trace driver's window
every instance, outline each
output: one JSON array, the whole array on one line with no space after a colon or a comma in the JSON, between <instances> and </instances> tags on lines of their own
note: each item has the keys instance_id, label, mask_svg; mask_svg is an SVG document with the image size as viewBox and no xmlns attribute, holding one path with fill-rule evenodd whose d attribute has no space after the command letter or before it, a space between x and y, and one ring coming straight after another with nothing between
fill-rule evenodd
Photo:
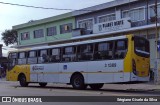
<instances>
[{"instance_id":1,"label":"driver's window","mask_svg":"<svg viewBox=\"0 0 160 105\"><path fill-rule=\"evenodd\" d=\"M9 56L9 66L8 64L9 70L13 68L17 63L17 59L18 57L16 52L14 53L10 53Z\"/></svg>"}]
</instances>

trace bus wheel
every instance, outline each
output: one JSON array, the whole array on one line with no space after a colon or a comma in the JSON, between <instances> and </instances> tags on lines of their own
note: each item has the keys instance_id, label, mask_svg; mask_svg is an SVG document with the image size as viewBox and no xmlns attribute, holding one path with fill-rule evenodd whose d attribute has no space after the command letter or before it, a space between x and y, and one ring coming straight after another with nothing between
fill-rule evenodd
<instances>
[{"instance_id":1,"label":"bus wheel","mask_svg":"<svg viewBox=\"0 0 160 105\"><path fill-rule=\"evenodd\" d=\"M77 90L85 89L88 87L86 86L88 85L84 84L84 79L82 75L80 74L76 74L72 76L74 77L71 78L71 83L74 89L79 89Z\"/></svg>"},{"instance_id":2,"label":"bus wheel","mask_svg":"<svg viewBox=\"0 0 160 105\"><path fill-rule=\"evenodd\" d=\"M88 85L92 88L90 89L97 90L102 88L104 84L102 83L98 84L92 84Z\"/></svg>"},{"instance_id":3,"label":"bus wheel","mask_svg":"<svg viewBox=\"0 0 160 105\"><path fill-rule=\"evenodd\" d=\"M48 84L46 83L40 83L38 84L42 87L44 87Z\"/></svg>"},{"instance_id":4,"label":"bus wheel","mask_svg":"<svg viewBox=\"0 0 160 105\"><path fill-rule=\"evenodd\" d=\"M20 85L23 87L27 87L28 85L27 81L26 83L26 78L24 74L22 74L21 76L20 74L19 81Z\"/></svg>"}]
</instances>

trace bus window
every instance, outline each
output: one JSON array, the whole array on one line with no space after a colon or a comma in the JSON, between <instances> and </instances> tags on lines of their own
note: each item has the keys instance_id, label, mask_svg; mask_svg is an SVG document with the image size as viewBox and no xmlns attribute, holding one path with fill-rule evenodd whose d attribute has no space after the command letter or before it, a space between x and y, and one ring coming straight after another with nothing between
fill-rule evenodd
<instances>
[{"instance_id":1,"label":"bus window","mask_svg":"<svg viewBox=\"0 0 160 105\"><path fill-rule=\"evenodd\" d=\"M95 48L94 59L99 60L108 59L112 59L113 55L112 48L113 50L113 43L111 42L100 42L102 43L97 43L95 44Z\"/></svg>"},{"instance_id":2,"label":"bus window","mask_svg":"<svg viewBox=\"0 0 160 105\"><path fill-rule=\"evenodd\" d=\"M17 58L17 53L10 53L9 56L10 60L11 59Z\"/></svg>"},{"instance_id":3,"label":"bus window","mask_svg":"<svg viewBox=\"0 0 160 105\"><path fill-rule=\"evenodd\" d=\"M29 54L29 58L36 57L36 51L30 51Z\"/></svg>"},{"instance_id":4,"label":"bus window","mask_svg":"<svg viewBox=\"0 0 160 105\"><path fill-rule=\"evenodd\" d=\"M20 54L19 52L19 58L25 58L25 52L21 52Z\"/></svg>"},{"instance_id":5,"label":"bus window","mask_svg":"<svg viewBox=\"0 0 160 105\"><path fill-rule=\"evenodd\" d=\"M86 44L84 45L79 45L78 48L78 52L77 50L78 56L78 60L93 60L93 44Z\"/></svg>"},{"instance_id":6,"label":"bus window","mask_svg":"<svg viewBox=\"0 0 160 105\"><path fill-rule=\"evenodd\" d=\"M76 47L74 46L72 47L67 47L63 48L63 59L61 60L66 61L76 61Z\"/></svg>"},{"instance_id":7,"label":"bus window","mask_svg":"<svg viewBox=\"0 0 160 105\"><path fill-rule=\"evenodd\" d=\"M18 63L19 65L24 64L26 64L27 59L26 61L26 54L27 56L26 52L20 52L19 55L18 59Z\"/></svg>"},{"instance_id":8,"label":"bus window","mask_svg":"<svg viewBox=\"0 0 160 105\"><path fill-rule=\"evenodd\" d=\"M37 62L37 51L30 51L28 54L28 64L36 64Z\"/></svg>"},{"instance_id":9,"label":"bus window","mask_svg":"<svg viewBox=\"0 0 160 105\"><path fill-rule=\"evenodd\" d=\"M51 49L51 60L49 61L54 62L60 62L61 58L60 55L61 53L59 48L54 48L56 49Z\"/></svg>"},{"instance_id":10,"label":"bus window","mask_svg":"<svg viewBox=\"0 0 160 105\"><path fill-rule=\"evenodd\" d=\"M123 59L125 57L127 50L127 46L128 48L127 44L127 40L117 40L119 41L115 41L115 59Z\"/></svg>"},{"instance_id":11,"label":"bus window","mask_svg":"<svg viewBox=\"0 0 160 105\"><path fill-rule=\"evenodd\" d=\"M47 49L42 50L38 51L39 52L38 55L38 63L45 63L49 61L49 57L47 51Z\"/></svg>"},{"instance_id":12,"label":"bus window","mask_svg":"<svg viewBox=\"0 0 160 105\"><path fill-rule=\"evenodd\" d=\"M8 70L12 69L17 63L17 59L18 57L17 53L10 53L9 56L9 69Z\"/></svg>"},{"instance_id":13,"label":"bus window","mask_svg":"<svg viewBox=\"0 0 160 105\"><path fill-rule=\"evenodd\" d=\"M134 45L135 43L134 47L135 46L134 50L135 48L135 53L140 56L145 57L149 57L150 55L149 42L149 41L144 38L135 36L134 39Z\"/></svg>"}]
</instances>

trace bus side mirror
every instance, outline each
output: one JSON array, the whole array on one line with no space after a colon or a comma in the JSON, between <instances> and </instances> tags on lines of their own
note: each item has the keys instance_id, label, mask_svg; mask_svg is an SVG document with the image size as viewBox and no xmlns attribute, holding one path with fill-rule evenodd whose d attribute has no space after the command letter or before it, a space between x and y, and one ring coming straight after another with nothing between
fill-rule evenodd
<instances>
[{"instance_id":1,"label":"bus side mirror","mask_svg":"<svg viewBox=\"0 0 160 105\"><path fill-rule=\"evenodd\" d=\"M132 41L134 41L134 37L132 37Z\"/></svg>"}]
</instances>

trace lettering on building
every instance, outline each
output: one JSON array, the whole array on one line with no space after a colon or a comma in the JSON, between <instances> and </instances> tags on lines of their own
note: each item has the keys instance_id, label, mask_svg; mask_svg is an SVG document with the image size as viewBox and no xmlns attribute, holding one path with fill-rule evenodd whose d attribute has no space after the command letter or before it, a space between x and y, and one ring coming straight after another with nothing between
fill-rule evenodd
<instances>
[{"instance_id":1,"label":"lettering on building","mask_svg":"<svg viewBox=\"0 0 160 105\"><path fill-rule=\"evenodd\" d=\"M116 20L108 22L99 23L94 25L93 32L94 33L108 32L115 31L123 29L130 28L131 27L131 23L129 22L129 18L124 18L120 20Z\"/></svg>"}]
</instances>

